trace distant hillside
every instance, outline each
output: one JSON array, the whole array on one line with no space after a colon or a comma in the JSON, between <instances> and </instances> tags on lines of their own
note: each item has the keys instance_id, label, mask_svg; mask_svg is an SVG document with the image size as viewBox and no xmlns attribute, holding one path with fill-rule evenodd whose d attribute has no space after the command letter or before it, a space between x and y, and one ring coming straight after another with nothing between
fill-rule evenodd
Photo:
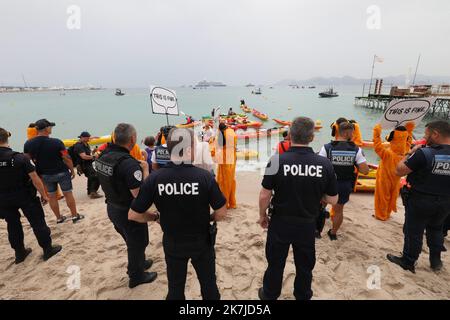
<instances>
[{"instance_id":1,"label":"distant hillside","mask_svg":"<svg viewBox=\"0 0 450 320\"><path fill-rule=\"evenodd\" d=\"M363 85L364 83L368 84L370 81L370 79L364 79L356 78L349 76L342 77L331 77L327 78L323 77L314 77L309 79L303 80L286 79L275 83L276 86L280 86L297 85L301 86L316 85ZM450 76L435 76L417 75L415 83L418 84L435 84L450 83ZM385 85L405 85L406 81L406 75L401 75L397 76L393 76L385 77L383 79Z\"/></svg>"}]
</instances>

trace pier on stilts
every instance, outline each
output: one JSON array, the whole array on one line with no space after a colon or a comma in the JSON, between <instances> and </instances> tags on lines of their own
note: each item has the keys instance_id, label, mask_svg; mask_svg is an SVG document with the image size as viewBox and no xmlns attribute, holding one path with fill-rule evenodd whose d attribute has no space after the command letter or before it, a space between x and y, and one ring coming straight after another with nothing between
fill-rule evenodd
<instances>
[{"instance_id":1,"label":"pier on stilts","mask_svg":"<svg viewBox=\"0 0 450 320\"><path fill-rule=\"evenodd\" d=\"M363 97L364 96L356 97L353 105L375 110L385 111L391 101L395 99L409 99L420 98L418 97L404 96L378 95L373 94ZM450 120L450 96L437 96L436 100L429 111L427 116L441 119Z\"/></svg>"}]
</instances>

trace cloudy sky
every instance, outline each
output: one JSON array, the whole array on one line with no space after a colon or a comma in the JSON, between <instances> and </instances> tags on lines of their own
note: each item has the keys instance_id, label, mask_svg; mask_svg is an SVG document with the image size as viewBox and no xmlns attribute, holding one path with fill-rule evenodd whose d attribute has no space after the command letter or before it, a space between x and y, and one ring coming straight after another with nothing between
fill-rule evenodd
<instances>
[{"instance_id":1,"label":"cloudy sky","mask_svg":"<svg viewBox=\"0 0 450 320\"><path fill-rule=\"evenodd\" d=\"M304 79L316 76L351 76L369 78L374 53L384 58L384 62L376 66L376 76L407 74L409 67L414 71L418 55L422 53L421 74L441 76L450 76L450 19L450 1L441 0L190 0L5 0L0 0L0 84L22 84L22 72L30 85L54 85L91 84L114 87L145 87L151 83L166 85L189 85L203 79L222 81L228 84L242 85L249 82L273 83L283 79ZM66 12L72 4L80 9L80 29L68 29L76 26L76 14Z\"/></svg>"}]
</instances>

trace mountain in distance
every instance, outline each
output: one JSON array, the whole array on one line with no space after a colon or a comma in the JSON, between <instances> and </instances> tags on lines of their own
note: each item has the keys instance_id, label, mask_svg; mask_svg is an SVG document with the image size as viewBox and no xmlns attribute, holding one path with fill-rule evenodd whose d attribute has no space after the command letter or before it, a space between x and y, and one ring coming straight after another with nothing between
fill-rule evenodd
<instances>
[{"instance_id":1,"label":"mountain in distance","mask_svg":"<svg viewBox=\"0 0 450 320\"><path fill-rule=\"evenodd\" d=\"M370 79L362 79L349 76L344 76L342 77L314 77L309 79L303 80L286 79L277 82L273 85L280 86L284 86L295 85L299 86L318 85L322 86L337 85L361 85L370 83ZM415 84L446 84L450 83L450 76L429 76L417 74ZM382 77L384 85L391 85L404 86L406 82L407 75L400 75L394 76ZM374 77L373 83L375 83L375 79ZM413 79L410 79L411 84Z\"/></svg>"}]
</instances>

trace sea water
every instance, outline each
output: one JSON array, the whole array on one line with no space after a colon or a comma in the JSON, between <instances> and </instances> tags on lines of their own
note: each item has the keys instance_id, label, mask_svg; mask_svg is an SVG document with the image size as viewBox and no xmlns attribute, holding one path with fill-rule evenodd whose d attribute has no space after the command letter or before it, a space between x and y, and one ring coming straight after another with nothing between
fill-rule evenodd
<instances>
[{"instance_id":1,"label":"sea water","mask_svg":"<svg viewBox=\"0 0 450 320\"><path fill-rule=\"evenodd\" d=\"M115 89L68 91L5 93L0 94L0 126L12 132L10 143L14 149L21 151L26 138L26 129L29 123L44 118L56 123L52 136L62 139L75 138L83 131L88 131L94 136L98 136L110 134L118 122L132 123L138 131L138 141L142 146L142 140L149 135L155 135L166 122L166 116L151 113L150 88L132 89L121 88L125 96L114 96ZM354 97L361 95L361 86L350 86L334 87L339 94L337 98L319 98L318 93L328 88L323 87L309 88L272 87L261 87L262 95L255 95L250 92L255 88L239 87L212 87L205 89L194 89L190 87L178 87L169 88L176 91L180 110L196 119L209 115L214 107L221 106L220 113L226 113L231 106L235 112L240 113L240 100L244 99L248 106L268 114L270 120L264 123L264 128L272 128L278 125L270 119L292 120L295 116L307 116L315 120L321 120L323 128L315 133L315 139L311 145L317 153L321 146L331 140L330 131L330 124L339 117L358 120L364 140L372 140L372 129L382 116L381 112L354 106ZM244 141L239 141L239 148L259 149L261 157L257 160L239 161L238 170L250 170L263 166L273 152L280 137L276 136L269 139L251 140L249 146L244 146ZM181 113L180 116L169 116L169 124L185 123L185 118ZM377 163L377 157L372 150L364 150L369 162ZM416 136L421 137L423 133L423 125L416 130ZM259 120L248 114L250 120Z\"/></svg>"}]
</instances>

